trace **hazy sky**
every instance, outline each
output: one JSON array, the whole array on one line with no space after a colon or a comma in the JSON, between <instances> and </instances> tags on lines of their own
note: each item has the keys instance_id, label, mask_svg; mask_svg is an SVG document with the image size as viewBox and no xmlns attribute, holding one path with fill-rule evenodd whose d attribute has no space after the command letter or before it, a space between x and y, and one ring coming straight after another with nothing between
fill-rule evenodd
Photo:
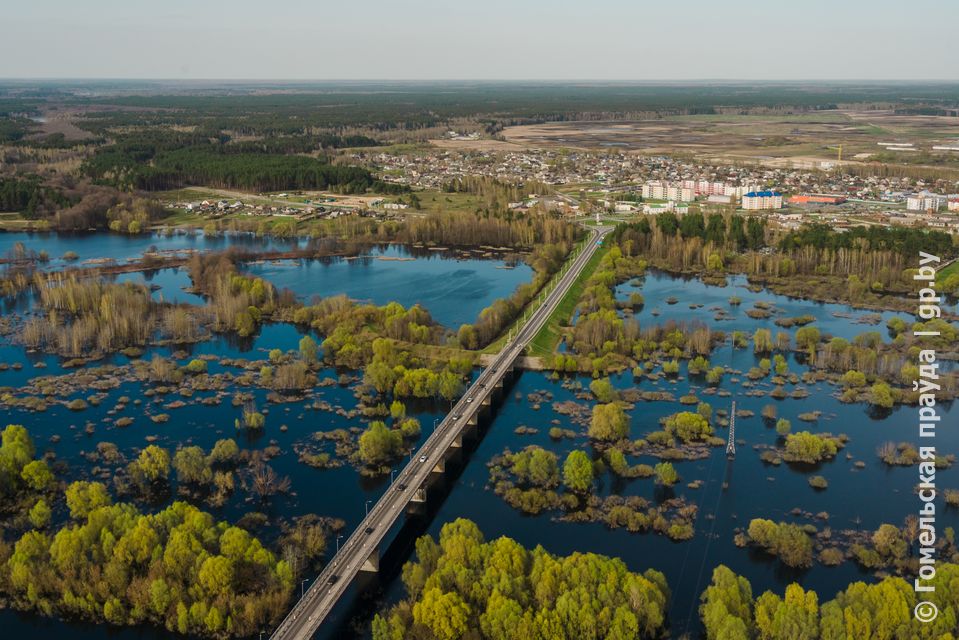
<instances>
[{"instance_id":1,"label":"hazy sky","mask_svg":"<svg viewBox=\"0 0 959 640\"><path fill-rule=\"evenodd\" d=\"M0 77L228 79L594 79L630 80L739 79L959 79L959 54L954 37L959 18L959 2L948 0L697 0L680 2L633 0L317 0L3 0L0 45Z\"/></svg>"}]
</instances>

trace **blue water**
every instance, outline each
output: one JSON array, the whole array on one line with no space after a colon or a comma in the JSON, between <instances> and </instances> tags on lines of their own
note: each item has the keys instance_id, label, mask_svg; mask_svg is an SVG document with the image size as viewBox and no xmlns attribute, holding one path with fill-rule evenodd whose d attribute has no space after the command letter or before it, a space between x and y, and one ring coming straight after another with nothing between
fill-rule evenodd
<instances>
[{"instance_id":1,"label":"blue water","mask_svg":"<svg viewBox=\"0 0 959 640\"><path fill-rule=\"evenodd\" d=\"M201 306L206 304L206 300L203 296L187 291L193 286L186 268L168 268L144 273L126 273L118 274L115 279L116 282L129 282L146 285L152 289L152 298L157 301L188 304Z\"/></svg>"},{"instance_id":2,"label":"blue water","mask_svg":"<svg viewBox=\"0 0 959 640\"><path fill-rule=\"evenodd\" d=\"M918 480L913 468L883 466L874 452L883 441L915 441L915 408L901 407L884 416L873 415L864 404L841 404L831 384L802 385L812 394L806 399L749 397L728 373L720 387L733 393L739 408L753 410L756 416L737 420L737 435L745 442L732 465L718 447L708 459L675 463L683 480L673 491L701 507L694 540L678 544L658 535L607 530L602 524L555 523L547 513L533 518L517 512L486 488L488 461L508 447L515 451L531 443L550 448L563 456L574 447L590 448L584 434L556 443L547 437L553 420L580 432L546 402L536 411L526 400L527 393L550 390L556 402L576 399L574 393L542 373L524 372L507 393L489 429L426 529L436 536L442 524L460 516L477 521L489 540L505 534L530 547L541 544L557 555L586 550L621 557L637 572L652 567L665 571L673 593L670 615L673 636L698 629L697 600L716 564L723 563L752 580L754 595L797 580L827 600L853 580L872 578L849 561L834 569L818 565L805 572L786 571L774 558L733 545L734 531L756 516L787 521L794 506L813 513L827 511L832 529L877 527L881 522L899 523L919 506L911 488ZM195 402L214 392L198 392L185 408L165 408L177 395L146 397L140 382L125 382L99 405L76 413L56 404L41 414L0 407L0 424L23 423L29 428L41 452L49 450L68 466L64 480L91 478L91 466L83 455L101 441L114 442L129 460L151 439L172 450L179 444L197 444L208 450L218 438L234 437L243 449L280 448L269 464L292 480L292 492L261 504L251 502L240 488L222 508L200 507L233 522L252 510L266 513L272 525L256 533L268 541L275 537L277 519L309 514L342 518L350 531L364 515L366 503L383 494L389 478L365 479L349 466L319 471L298 462L295 447L310 443L314 432L365 425L365 421L311 408L319 400L350 410L357 405L351 386L319 386L304 399L284 404L268 404L265 390L250 387L260 408L269 410L264 431L256 436L234 433L233 420L241 414L226 395L217 407ZM471 322L488 296L504 295L529 276L528 267L497 270L498 262L426 256L413 261L341 260L254 265L255 272L306 297L341 292L380 303L395 299L406 304L421 302L440 320L454 327L459 314ZM770 319L752 320L743 313L757 300L771 301L786 316L814 314L822 331L848 338L886 327L859 324L833 313L865 314L841 305L822 305L746 290L741 278L722 289L651 272L640 289L625 284L617 290L622 299L636 289L646 297L646 307L636 315L644 326L671 320L699 320L721 330L781 329ZM835 459L812 468L766 466L752 446L777 442L775 431L765 426L759 411L770 403L799 431L846 433L851 440ZM0 615L5 637L147 640L170 636L152 629L124 629L56 621L5 610ZM304 333L290 324L267 324L250 340L222 336L187 348L181 364L201 354L264 361L270 349L294 350ZM33 377L66 373L56 356L25 353L21 346L0 342L0 361L23 363L22 370L0 371L0 386L19 387ZM627 373L612 378L616 387L671 391L676 398L692 391L716 409L728 409L731 399L705 394L698 380L635 380ZM639 402L631 411L631 437L637 438L657 428L659 418L686 408L676 402ZM145 282L161 286L153 295L191 303L185 271L169 269L150 275ZM602 477L598 492L642 495L656 501L664 496L651 479L622 480ZM728 344L714 351L710 363L745 371L758 362L751 350L733 350ZM424 439L446 408L443 403L408 403L408 413L421 419ZM959 450L959 434L943 428L936 444L944 454ZM400 581L390 573L381 586L384 603L403 596ZM938 472L940 488L959 487L959 472L953 469ZM817 493L807 483L811 474L824 475L831 486ZM955 509L941 512L938 527L959 526ZM111 415L120 395L144 400ZM710 306L727 308L734 320L715 322ZM817 423L802 423L797 415L816 409L824 413ZM165 412L172 417L166 424L155 424L144 415ZM536 435L516 435L513 430L520 424L540 429ZM133 417L133 425L120 429L111 422L120 415ZM142 357L171 356L171 347L156 347ZM790 356L789 370L800 375L806 368ZM125 366L131 360L116 354L104 362ZM742 306L730 309L727 300L732 294L743 298ZM324 368L318 378L336 378L343 372ZM954 409L944 406L943 425L955 419ZM685 485L696 478L705 483L698 491ZM644 455L630 459L631 464L656 461ZM339 628L330 626L324 637L339 637ZM400 249L386 249L386 256L406 256ZM772 383L761 380L755 387L771 391ZM664 304L669 294L680 298L677 305ZM227 370L220 364L210 363L210 372ZM472 284L459 290L456 278ZM691 302L705 304L702 309L688 309ZM472 275L455 276L458 271L473 269ZM454 298L444 312L445 295Z\"/></svg>"},{"instance_id":3,"label":"blue water","mask_svg":"<svg viewBox=\"0 0 959 640\"><path fill-rule=\"evenodd\" d=\"M289 249L304 244L306 239L287 240L266 236L258 237L249 233L227 233L208 236L197 230L174 230L170 234L158 233L149 233L133 235L106 233L0 232L0 256L6 256L19 241L29 250L39 251L46 250L51 260L50 266L57 267L65 264L61 257L70 250L78 255L77 261L69 264L82 265L85 261L106 259L120 262L141 256L145 252L154 249L165 251L208 250L221 250L233 247L245 247L258 250Z\"/></svg>"},{"instance_id":4,"label":"blue water","mask_svg":"<svg viewBox=\"0 0 959 640\"><path fill-rule=\"evenodd\" d=\"M402 247L393 246L382 250L373 249L367 257L346 259L279 261L249 265L246 269L249 273L266 278L279 288L288 288L306 301L316 295L323 297L339 293L381 305L394 300L408 307L418 303L429 310L436 321L455 330L459 325L475 322L480 312L499 298L507 297L521 284L532 280L532 269L523 262L509 269L502 259L455 258L436 252L421 252L414 258Z\"/></svg>"},{"instance_id":5,"label":"blue water","mask_svg":"<svg viewBox=\"0 0 959 640\"><path fill-rule=\"evenodd\" d=\"M419 250L414 253L402 246L373 247L363 256L355 259L291 260L249 264L241 267L251 273L268 278L279 288L288 288L308 302L314 296L324 297L341 294L378 304L396 301L408 307L418 303L429 309L436 321L454 330L462 324L475 322L480 312L497 299L509 296L519 285L532 280L533 270L524 263L508 263L501 257L465 257L444 251ZM58 268L68 264L81 266L91 261L108 259L120 262L140 257L146 251L215 251L237 246L257 250L287 250L306 245L306 238L286 240L243 233L229 233L207 236L200 232L179 230L169 235L159 233L135 235L96 233L74 234L44 233L0 233L0 256L7 255L18 241L29 250L47 251L51 259L46 268ZM185 269L162 269L148 274L120 274L116 280L141 282L162 287L153 294L155 299L193 304L204 304L203 298L183 291L191 285ZM80 259L68 263L61 258L68 250L77 253Z\"/></svg>"},{"instance_id":6,"label":"blue water","mask_svg":"<svg viewBox=\"0 0 959 640\"><path fill-rule=\"evenodd\" d=\"M709 325L711 329L727 332L744 331L751 335L757 328L767 328L775 335L777 331L795 332L797 325L788 330L774 324L776 319L810 315L816 318L814 325L824 334L850 339L861 333L877 330L886 337L886 322L893 317L899 317L910 323L917 319L909 314L886 311L857 309L847 305L803 300L773 293L767 290L757 293L750 291L746 277L741 275L728 276L725 287L704 284L699 278L679 278L653 269L644 276L619 285L616 289L617 300L627 302L630 294L637 291L643 295L646 304L632 315L643 326L650 326L672 321L679 323L696 322ZM770 302L772 315L764 319L752 319L746 313L756 302ZM875 324L862 322L870 316L876 316L880 321ZM742 299L739 305L729 305L729 299L734 296ZM727 316L718 320L714 317L720 308ZM667 304L666 299L672 297L679 299L675 304ZM703 305L695 309L689 305Z\"/></svg>"}]
</instances>

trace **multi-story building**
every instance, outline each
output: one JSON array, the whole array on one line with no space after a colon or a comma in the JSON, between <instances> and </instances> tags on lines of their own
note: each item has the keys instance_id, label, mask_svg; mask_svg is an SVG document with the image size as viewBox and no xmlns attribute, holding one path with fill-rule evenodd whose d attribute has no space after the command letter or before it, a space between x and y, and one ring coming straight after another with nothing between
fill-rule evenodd
<instances>
[{"instance_id":1,"label":"multi-story building","mask_svg":"<svg viewBox=\"0 0 959 640\"><path fill-rule=\"evenodd\" d=\"M937 211L944 207L948 200L946 196L926 192L907 197L906 202L906 208L910 211Z\"/></svg>"},{"instance_id":2,"label":"multi-story building","mask_svg":"<svg viewBox=\"0 0 959 640\"><path fill-rule=\"evenodd\" d=\"M665 200L679 202L690 202L695 200L695 192L692 188L684 186L682 183L665 183L661 181L649 181L644 184L642 188L642 195L644 199L648 199Z\"/></svg>"},{"instance_id":3,"label":"multi-story building","mask_svg":"<svg viewBox=\"0 0 959 640\"><path fill-rule=\"evenodd\" d=\"M781 193L774 191L752 191L743 195L742 200L742 208L748 210L780 209L783 205L783 197Z\"/></svg>"}]
</instances>

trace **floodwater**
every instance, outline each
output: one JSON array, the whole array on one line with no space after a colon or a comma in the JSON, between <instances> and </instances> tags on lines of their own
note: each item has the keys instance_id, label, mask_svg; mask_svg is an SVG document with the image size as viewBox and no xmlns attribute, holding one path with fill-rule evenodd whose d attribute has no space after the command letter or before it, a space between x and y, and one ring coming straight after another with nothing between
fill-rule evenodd
<instances>
[{"instance_id":1,"label":"floodwater","mask_svg":"<svg viewBox=\"0 0 959 640\"><path fill-rule=\"evenodd\" d=\"M397 601L403 595L398 573L413 536L424 531L437 535L442 524L458 517L475 519L489 540L505 534L530 547L540 544L555 554L589 551L620 557L636 572L652 567L665 572L674 596L669 611L672 636L699 631L697 600L715 567L720 562L752 580L754 595L797 581L828 599L852 581L872 579L850 562L831 569L818 564L806 571L787 570L775 558L733 545L734 532L755 517L813 523L820 527L873 529L883 522L899 524L920 506L912 490L918 479L913 468L884 466L875 451L885 441L916 441L914 408L901 407L881 416L862 404L841 404L830 384L801 385L811 394L803 399L746 396L742 383L727 373L719 388L732 396L708 395L701 380L687 378L683 369L680 379L634 380L629 372L613 377L615 387L670 391L676 398L691 392L717 410L728 410L732 399L756 416L737 419L738 455L729 462L722 448L714 448L707 459L674 463L683 480L670 492L656 487L652 479L620 480L607 475L598 480L600 494L641 495L652 501L680 495L700 508L694 540L675 543L662 536L607 529L604 525L555 522L549 513L529 517L513 509L486 488L490 458L534 443L564 455L573 448L590 449L584 434L555 443L546 435L554 419L575 429L547 402L535 409L526 394L549 390L556 401L578 401L575 391L542 373L524 372L511 384L476 449L466 453L426 516L413 516L402 530L381 576L364 595L342 605L320 637L350 637L351 621L367 628L373 607ZM314 408L318 401L348 410L356 406L351 380L338 381L341 371L323 369L318 378L338 382L312 389L302 401L269 404L265 390L251 388L261 409L268 409L264 431L254 436L234 432L233 420L242 412L226 398L214 407L198 402L213 392L199 392L181 408L165 407L179 396L144 396L147 385L125 381L100 404L75 413L58 404L41 413L0 408L0 424L21 423L28 426L40 452L51 451L67 465L66 480L95 478L85 455L101 441L113 442L129 460L151 439L172 450L179 444L196 444L208 450L218 438L234 437L242 449L261 449L274 444L281 452L269 462L279 475L291 478L292 492L259 503L239 488L222 508L200 507L232 523L253 510L267 514L267 524L255 533L267 541L275 539L279 520L307 514L343 518L349 531L362 519L368 501L375 501L389 485L389 478L365 479L349 466L319 471L299 462L294 447L311 443L314 432L364 425L364 420ZM485 303L464 309L483 290L491 297L506 295L531 275L527 267L501 270L502 261L454 260L432 255L408 261L375 259L254 264L252 271L305 297L341 293L382 303L392 298L407 304L420 301L443 323L472 320ZM621 285L616 292L621 299L638 290L647 302L636 315L644 326L669 321L700 321L723 331L783 330L773 324L776 317L811 314L822 332L848 338L872 330L886 335L885 326L861 323L867 312L748 291L740 278L723 288L652 272L638 282ZM851 440L834 460L814 466L764 465L754 445L775 445L778 437L759 415L769 403L798 430L847 434ZM54 620L8 610L0 612L0 623L9 637L141 640L170 637L166 631L142 628L129 629ZM226 358L266 359L269 349L295 350L303 332L290 324L268 324L253 339L218 338L185 348L188 359L205 354ZM64 374L59 357L27 353L14 343L0 343L0 362L23 362L23 369L0 371L0 386L17 387L36 376ZM46 236L53 244L27 242L29 248L118 256L137 256L144 241L170 248L161 237L141 241L106 235L103 248ZM632 439L659 428L659 418L686 408L676 402L638 402L630 412ZM192 303L185 271L163 270L145 279L164 299ZM716 350L709 361L744 372L758 363L751 349L734 350L728 344ZM425 439L446 408L443 402L408 403L408 413L420 419ZM775 316L754 321L743 313L758 301L773 303ZM943 429L936 443L941 452L957 451L959 433ZM959 488L959 472L952 468L938 472L939 488ZM791 509L830 514L827 522L793 518ZM813 491L807 479L817 473L830 481L827 491ZM955 509L941 512L938 527L959 526ZM172 236L171 242L209 248L203 238ZM123 394L143 401L111 414ZM802 422L798 414L815 410L823 412L818 422ZM142 357L171 356L171 348L152 348ZM715 322L712 307L723 307L732 319ZM119 416L133 417L133 425L118 429L112 421ZM540 430L534 435L518 435L514 431L520 424ZM790 356L789 370L800 375L806 366ZM147 415L170 413L169 423L153 423ZM408 257L402 249L385 249L386 257ZM106 361L124 366L130 359L117 354ZM943 425L955 418L952 406L946 406ZM738 309L727 304L733 294L743 299ZM753 387L769 391L774 387L768 380ZM698 490L685 485L694 479L704 482ZM648 455L628 460L655 464ZM664 301L671 295L680 300L672 306ZM210 372L225 370L211 361ZM446 295L455 298L444 312Z\"/></svg>"},{"instance_id":2,"label":"floodwater","mask_svg":"<svg viewBox=\"0 0 959 640\"><path fill-rule=\"evenodd\" d=\"M407 308L418 303L429 309L435 320L454 331L462 324L474 322L481 311L497 299L509 296L519 285L532 280L532 269L525 263L507 260L503 257L465 257L442 251L414 250L401 246L373 247L368 253L355 259L291 260L256 263L243 266L248 273L268 278L278 288L288 288L308 302L315 296L323 297L340 294L381 305L395 300ZM112 260L120 262L140 257L145 251L213 251L236 247L262 251L290 249L306 245L306 239L287 240L242 233L229 233L207 236L199 232L176 231L169 234L122 235L116 234L0 233L0 256L8 255L19 241L29 250L47 252L51 259L49 268L58 268L68 263L61 258L70 250L79 257L70 264L81 265L90 260ZM191 285L185 269L162 269L144 274L121 274L118 281L136 281L159 287L154 296L172 302L203 304L201 297L183 291Z\"/></svg>"}]
</instances>

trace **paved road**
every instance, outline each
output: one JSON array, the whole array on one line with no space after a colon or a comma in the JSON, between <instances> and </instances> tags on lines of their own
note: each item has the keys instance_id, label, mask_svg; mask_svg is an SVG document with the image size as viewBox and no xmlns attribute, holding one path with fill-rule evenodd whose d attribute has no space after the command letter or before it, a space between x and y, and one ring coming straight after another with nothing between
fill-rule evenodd
<instances>
[{"instance_id":1,"label":"paved road","mask_svg":"<svg viewBox=\"0 0 959 640\"><path fill-rule=\"evenodd\" d=\"M445 454L512 366L516 359L545 324L597 248L602 238L611 227L593 228L587 243L539 306L480 375L420 448L416 455L404 468L320 574L308 590L271 636L274 640L309 640L336 604L371 554L376 553L386 534L403 513L418 488L425 487L432 469L445 459Z\"/></svg>"}]
</instances>

